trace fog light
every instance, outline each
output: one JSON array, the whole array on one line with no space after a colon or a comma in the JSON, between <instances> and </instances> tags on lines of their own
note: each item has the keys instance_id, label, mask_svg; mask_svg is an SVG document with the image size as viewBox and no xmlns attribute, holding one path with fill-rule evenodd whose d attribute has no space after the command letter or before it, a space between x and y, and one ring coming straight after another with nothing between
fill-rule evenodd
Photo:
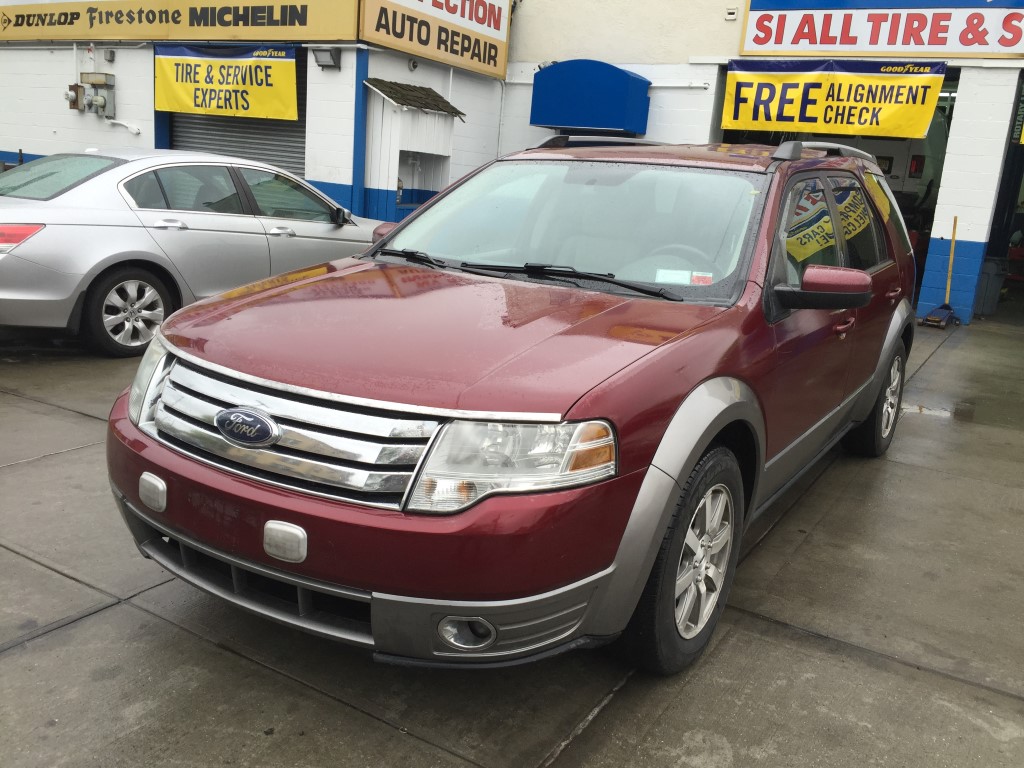
<instances>
[{"instance_id":1,"label":"fog light","mask_svg":"<svg viewBox=\"0 0 1024 768\"><path fill-rule=\"evenodd\" d=\"M286 562L297 563L303 562L307 555L307 536L304 529L294 524L280 521L266 521L264 528L264 548L266 553L272 557Z\"/></svg>"},{"instance_id":2,"label":"fog light","mask_svg":"<svg viewBox=\"0 0 1024 768\"><path fill-rule=\"evenodd\" d=\"M142 502L148 507L154 511L159 512L164 512L166 508L166 485L164 481L152 473L145 472L140 476L139 483L139 496Z\"/></svg>"},{"instance_id":3,"label":"fog light","mask_svg":"<svg viewBox=\"0 0 1024 768\"><path fill-rule=\"evenodd\" d=\"M448 616L438 624L438 634L446 644L460 651L479 651L487 648L495 642L497 633L493 626L483 618L477 617L462 617Z\"/></svg>"}]
</instances>

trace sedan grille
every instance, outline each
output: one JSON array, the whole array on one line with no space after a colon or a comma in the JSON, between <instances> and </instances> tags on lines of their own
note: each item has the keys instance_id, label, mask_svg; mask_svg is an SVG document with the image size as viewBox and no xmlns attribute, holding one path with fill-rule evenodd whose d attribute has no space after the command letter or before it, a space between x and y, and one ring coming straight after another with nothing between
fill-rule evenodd
<instances>
[{"instance_id":1,"label":"sedan grille","mask_svg":"<svg viewBox=\"0 0 1024 768\"><path fill-rule=\"evenodd\" d=\"M164 380L149 421L142 427L173 448L226 470L304 492L384 508L399 508L439 422L412 414L371 409L309 397L237 380L176 359ZM240 407L256 409L270 416L279 428L279 439L270 447L248 448L226 439L215 424L217 415L223 410Z\"/></svg>"}]
</instances>

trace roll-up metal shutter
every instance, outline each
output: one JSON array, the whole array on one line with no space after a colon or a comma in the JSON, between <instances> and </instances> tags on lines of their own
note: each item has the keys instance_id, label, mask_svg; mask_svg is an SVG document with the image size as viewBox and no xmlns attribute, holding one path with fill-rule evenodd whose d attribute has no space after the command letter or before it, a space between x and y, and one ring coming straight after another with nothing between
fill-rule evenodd
<instances>
[{"instance_id":1,"label":"roll-up metal shutter","mask_svg":"<svg viewBox=\"0 0 1024 768\"><path fill-rule=\"evenodd\" d=\"M171 113L171 148L176 149L230 155L272 164L301 176L305 174L306 100L306 51L299 49L296 61L298 116L296 121Z\"/></svg>"}]
</instances>

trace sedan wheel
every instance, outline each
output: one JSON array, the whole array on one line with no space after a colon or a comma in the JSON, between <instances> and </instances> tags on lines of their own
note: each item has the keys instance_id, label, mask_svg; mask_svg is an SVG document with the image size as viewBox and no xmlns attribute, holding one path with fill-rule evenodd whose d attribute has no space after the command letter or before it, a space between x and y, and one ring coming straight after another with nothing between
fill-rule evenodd
<instances>
[{"instance_id":1,"label":"sedan wheel","mask_svg":"<svg viewBox=\"0 0 1024 768\"><path fill-rule=\"evenodd\" d=\"M90 289L85 305L84 327L92 347L109 355L124 357L139 355L144 351L162 323L172 310L170 295L163 282L154 275L145 270L128 268L101 277Z\"/></svg>"}]
</instances>

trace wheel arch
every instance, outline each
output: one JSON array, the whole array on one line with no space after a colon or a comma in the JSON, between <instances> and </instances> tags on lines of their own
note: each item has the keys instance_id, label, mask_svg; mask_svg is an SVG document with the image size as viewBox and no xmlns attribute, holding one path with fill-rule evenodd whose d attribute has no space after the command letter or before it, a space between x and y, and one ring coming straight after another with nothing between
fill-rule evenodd
<instances>
[{"instance_id":1,"label":"wheel arch","mask_svg":"<svg viewBox=\"0 0 1024 768\"><path fill-rule=\"evenodd\" d=\"M638 602L655 561L660 546L682 494L682 488L693 469L707 451L716 446L727 447L735 454L741 468L747 509L755 498L763 467L765 451L765 433L764 418L757 396L746 383L731 377L719 377L703 382L685 398L669 423L645 477L629 518L613 563L614 571L607 588L599 598L600 608L592 612L587 634L614 635L625 628Z\"/></svg>"},{"instance_id":2,"label":"wheel arch","mask_svg":"<svg viewBox=\"0 0 1024 768\"><path fill-rule=\"evenodd\" d=\"M173 305L172 311L180 308L191 298L185 295L178 278L165 266L156 261L136 256L125 256L102 265L95 273L88 275L71 314L68 325L68 330L76 334L81 331L82 316L87 299L97 283L111 273L120 269L131 268L143 269L150 272L160 279L171 293Z\"/></svg>"}]
</instances>

